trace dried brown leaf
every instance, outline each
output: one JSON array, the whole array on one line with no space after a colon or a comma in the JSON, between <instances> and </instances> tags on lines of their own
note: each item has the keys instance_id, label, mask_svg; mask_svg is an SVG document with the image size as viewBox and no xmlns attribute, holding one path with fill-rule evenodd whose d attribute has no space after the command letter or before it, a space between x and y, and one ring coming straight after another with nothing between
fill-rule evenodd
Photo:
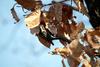
<instances>
[{"instance_id":1,"label":"dried brown leaf","mask_svg":"<svg viewBox=\"0 0 100 67\"><path fill-rule=\"evenodd\" d=\"M34 28L38 26L39 26L40 22L40 19L41 11L42 10L38 9L37 10L28 15L25 19L26 26L29 28Z\"/></svg>"},{"instance_id":2,"label":"dried brown leaf","mask_svg":"<svg viewBox=\"0 0 100 67\"><path fill-rule=\"evenodd\" d=\"M72 18L73 11L72 10L68 5L63 4L62 11L62 21L64 21Z\"/></svg>"},{"instance_id":3,"label":"dried brown leaf","mask_svg":"<svg viewBox=\"0 0 100 67\"><path fill-rule=\"evenodd\" d=\"M17 15L16 10L15 12L14 6L11 10L11 13L14 19L15 19L18 23L20 19L19 18Z\"/></svg>"},{"instance_id":4,"label":"dried brown leaf","mask_svg":"<svg viewBox=\"0 0 100 67\"><path fill-rule=\"evenodd\" d=\"M76 39L72 41L68 46L71 51L73 56L75 57L79 57L82 53L83 49L82 51L83 46L79 43L78 39Z\"/></svg>"},{"instance_id":5,"label":"dried brown leaf","mask_svg":"<svg viewBox=\"0 0 100 67\"><path fill-rule=\"evenodd\" d=\"M82 32L84 30L85 26L83 23L84 22L80 22L76 27L76 24L72 25L74 24L71 24L71 28L72 32L70 35L70 37L72 40L78 38L78 34Z\"/></svg>"},{"instance_id":6,"label":"dried brown leaf","mask_svg":"<svg viewBox=\"0 0 100 67\"><path fill-rule=\"evenodd\" d=\"M64 21L68 19L71 19L72 17L73 11L72 13L72 8L71 8L67 5L60 3L56 3L50 7L49 11L48 18L50 18L50 20L53 20L54 19L58 21L59 22Z\"/></svg>"},{"instance_id":7,"label":"dried brown leaf","mask_svg":"<svg viewBox=\"0 0 100 67\"><path fill-rule=\"evenodd\" d=\"M67 58L68 55L69 57L70 51L68 48L55 48L53 52L55 52L55 54L57 54L63 57L63 58Z\"/></svg>"},{"instance_id":8,"label":"dried brown leaf","mask_svg":"<svg viewBox=\"0 0 100 67\"><path fill-rule=\"evenodd\" d=\"M54 52L56 53L54 54L58 54L62 56L63 57L68 59L68 64L69 62L70 67L75 67L73 66L77 67L80 63L81 62L80 57L82 53L82 48L81 43L80 45L77 39L75 40L74 40L68 45L66 46L68 47L60 48L55 48Z\"/></svg>"},{"instance_id":9,"label":"dried brown leaf","mask_svg":"<svg viewBox=\"0 0 100 67\"><path fill-rule=\"evenodd\" d=\"M48 40L40 34L37 34L37 36L40 42L45 46L49 48L50 48L51 44L51 41Z\"/></svg>"},{"instance_id":10,"label":"dried brown leaf","mask_svg":"<svg viewBox=\"0 0 100 67\"><path fill-rule=\"evenodd\" d=\"M29 10L33 10L32 11L36 9L38 7L36 6L42 5L42 2L40 0L36 1L38 0L16 0L16 2L22 6L24 8Z\"/></svg>"}]
</instances>

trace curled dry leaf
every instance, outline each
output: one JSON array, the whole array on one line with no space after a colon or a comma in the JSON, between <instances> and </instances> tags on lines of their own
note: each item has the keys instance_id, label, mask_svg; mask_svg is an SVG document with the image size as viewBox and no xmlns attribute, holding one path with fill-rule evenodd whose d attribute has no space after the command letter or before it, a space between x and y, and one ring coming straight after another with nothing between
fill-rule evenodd
<instances>
[{"instance_id":1,"label":"curled dry leaf","mask_svg":"<svg viewBox=\"0 0 100 67\"><path fill-rule=\"evenodd\" d=\"M80 57L82 54L82 50L83 46L79 43L77 39L75 40L73 40L67 47L61 48L57 48L56 47L55 52L59 52L57 53L59 54L63 57L68 59L68 62L70 66L71 67L75 66L76 67L80 64L81 60ZM88 62L87 64L89 64Z\"/></svg>"},{"instance_id":2,"label":"curled dry leaf","mask_svg":"<svg viewBox=\"0 0 100 67\"><path fill-rule=\"evenodd\" d=\"M53 38L50 33L44 26L45 25L40 25L40 32L37 34L36 34L40 42L45 46L49 48L50 48L51 44L54 45L53 41L52 43Z\"/></svg>"},{"instance_id":3,"label":"curled dry leaf","mask_svg":"<svg viewBox=\"0 0 100 67\"><path fill-rule=\"evenodd\" d=\"M31 29L31 28L35 28L35 27L39 26L40 22L40 19L41 11L42 10L38 9L37 10L28 15L25 19L26 26Z\"/></svg>"},{"instance_id":4,"label":"curled dry leaf","mask_svg":"<svg viewBox=\"0 0 100 67\"><path fill-rule=\"evenodd\" d=\"M22 6L24 8L29 10L33 10L31 11L35 10L38 5L42 5L42 2L40 0L36 1L38 0L16 0L16 2Z\"/></svg>"},{"instance_id":5,"label":"curled dry leaf","mask_svg":"<svg viewBox=\"0 0 100 67\"><path fill-rule=\"evenodd\" d=\"M11 13L14 19L15 19L18 23L20 19L19 18L17 15L16 10L15 12L14 6L11 10Z\"/></svg>"},{"instance_id":6,"label":"curled dry leaf","mask_svg":"<svg viewBox=\"0 0 100 67\"><path fill-rule=\"evenodd\" d=\"M69 56L71 52L70 49L69 49L65 47L63 48L56 48L52 51L54 55L56 55L54 54L60 55L64 58L68 58L66 57Z\"/></svg>"},{"instance_id":7,"label":"curled dry leaf","mask_svg":"<svg viewBox=\"0 0 100 67\"><path fill-rule=\"evenodd\" d=\"M48 40L40 34L37 34L37 36L39 40L42 44L48 48L50 48L51 44L52 44L51 41Z\"/></svg>"},{"instance_id":8,"label":"curled dry leaf","mask_svg":"<svg viewBox=\"0 0 100 67\"><path fill-rule=\"evenodd\" d=\"M54 53L55 51L58 55L60 53L61 56L66 57L70 55L73 55L74 57L78 57L82 54L82 50L83 46L81 45L77 39L75 40L74 40L69 44L67 46L63 48L55 48Z\"/></svg>"}]
</instances>

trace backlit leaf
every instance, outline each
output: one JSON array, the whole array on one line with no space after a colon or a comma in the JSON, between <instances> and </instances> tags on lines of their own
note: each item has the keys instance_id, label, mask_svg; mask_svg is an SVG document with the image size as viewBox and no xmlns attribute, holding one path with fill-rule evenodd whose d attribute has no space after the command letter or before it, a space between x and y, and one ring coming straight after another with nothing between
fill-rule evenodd
<instances>
[{"instance_id":1,"label":"backlit leaf","mask_svg":"<svg viewBox=\"0 0 100 67\"><path fill-rule=\"evenodd\" d=\"M25 19L26 26L29 28L34 28L38 26L39 26L40 22L40 17L41 13L40 9L37 10L28 15Z\"/></svg>"}]
</instances>

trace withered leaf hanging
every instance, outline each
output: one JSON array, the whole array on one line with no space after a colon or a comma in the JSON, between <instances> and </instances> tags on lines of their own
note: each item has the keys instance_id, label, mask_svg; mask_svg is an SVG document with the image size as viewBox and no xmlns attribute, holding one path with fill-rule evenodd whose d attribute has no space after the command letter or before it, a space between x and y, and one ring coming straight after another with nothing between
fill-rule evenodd
<instances>
[{"instance_id":1,"label":"withered leaf hanging","mask_svg":"<svg viewBox=\"0 0 100 67\"><path fill-rule=\"evenodd\" d=\"M34 28L38 26L39 26L40 22L40 19L41 11L42 10L38 9L37 10L28 15L25 19L26 26L29 28Z\"/></svg>"},{"instance_id":2,"label":"withered leaf hanging","mask_svg":"<svg viewBox=\"0 0 100 67\"><path fill-rule=\"evenodd\" d=\"M36 9L37 6L42 5L42 4L41 0L36 1L38 0L16 0L16 2L22 6L24 8L28 10L32 10L32 11Z\"/></svg>"},{"instance_id":3,"label":"withered leaf hanging","mask_svg":"<svg viewBox=\"0 0 100 67\"><path fill-rule=\"evenodd\" d=\"M51 44L51 41L48 40L40 34L37 34L37 36L39 40L45 47L50 48Z\"/></svg>"},{"instance_id":4,"label":"withered leaf hanging","mask_svg":"<svg viewBox=\"0 0 100 67\"><path fill-rule=\"evenodd\" d=\"M17 15L16 10L15 12L14 6L11 10L11 13L14 19L15 19L18 23L20 19L19 18Z\"/></svg>"}]
</instances>

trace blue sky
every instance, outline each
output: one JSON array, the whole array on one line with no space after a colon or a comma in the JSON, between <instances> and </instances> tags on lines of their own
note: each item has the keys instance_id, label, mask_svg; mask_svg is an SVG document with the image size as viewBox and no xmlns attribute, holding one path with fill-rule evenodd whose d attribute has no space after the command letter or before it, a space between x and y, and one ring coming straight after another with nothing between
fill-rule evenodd
<instances>
[{"instance_id":1,"label":"blue sky","mask_svg":"<svg viewBox=\"0 0 100 67\"><path fill-rule=\"evenodd\" d=\"M53 56L48 54L49 50L50 52L51 50L45 47L38 41L37 37L36 37L30 33L29 29L26 28L24 21L23 14L24 14L20 9L22 8L18 8L16 9L18 14L18 15L21 19L20 23L16 24L13 23L15 22L11 15L10 10L13 5L16 2L13 0L0 0L0 67L62 67L61 62L61 57L59 56ZM74 13L76 16L77 14L78 22L83 21L86 25L86 27L91 27L91 26L88 21L88 18L87 18L81 14L80 14L77 12ZM52 49L56 47L60 47L61 45L58 40L53 42L57 45L53 46L52 45ZM50 0L44 0L43 3L45 3L45 4L50 2ZM67 66L69 65L67 64L66 64ZM60 46L58 46L59 44Z\"/></svg>"}]
</instances>

